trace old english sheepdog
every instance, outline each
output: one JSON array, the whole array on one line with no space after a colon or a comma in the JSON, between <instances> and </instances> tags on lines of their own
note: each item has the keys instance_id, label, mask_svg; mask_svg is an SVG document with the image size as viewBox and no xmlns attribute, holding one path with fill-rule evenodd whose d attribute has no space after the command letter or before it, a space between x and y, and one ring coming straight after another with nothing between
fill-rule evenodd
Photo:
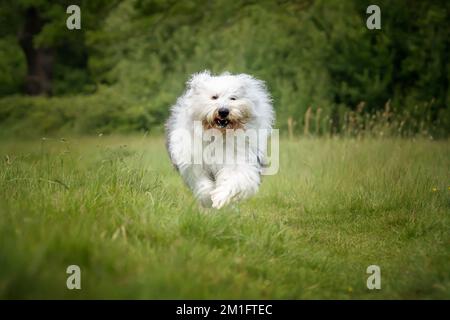
<instances>
[{"instance_id":1,"label":"old english sheepdog","mask_svg":"<svg viewBox=\"0 0 450 320\"><path fill-rule=\"evenodd\" d=\"M233 75L227 72L219 75L212 75L209 71L193 74L187 83L185 92L171 108L171 114L166 124L167 147L171 161L202 206L219 209L231 203L245 199L255 194L258 190L261 178L261 171L265 164L267 140L270 134L274 120L274 113L271 100L264 82L246 74Z\"/></svg>"}]
</instances>

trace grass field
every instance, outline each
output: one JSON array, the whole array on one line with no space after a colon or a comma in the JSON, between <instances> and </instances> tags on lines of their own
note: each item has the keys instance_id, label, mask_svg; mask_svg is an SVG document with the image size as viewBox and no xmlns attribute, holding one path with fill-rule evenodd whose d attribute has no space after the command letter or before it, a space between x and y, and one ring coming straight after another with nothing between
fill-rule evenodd
<instances>
[{"instance_id":1,"label":"grass field","mask_svg":"<svg viewBox=\"0 0 450 320\"><path fill-rule=\"evenodd\" d=\"M163 138L102 136L89 138L18 140L2 140L0 147L0 298L256 298L290 299L331 298L347 299L450 298L450 141L405 140L301 139L294 141L283 140L280 144L280 172L264 178L260 192L237 208L202 214L181 179L171 166L165 151ZM81 290L68 290L66 269L71 263L81 267ZM373 263L381 268L381 290L368 290L366 268Z\"/></svg>"}]
</instances>

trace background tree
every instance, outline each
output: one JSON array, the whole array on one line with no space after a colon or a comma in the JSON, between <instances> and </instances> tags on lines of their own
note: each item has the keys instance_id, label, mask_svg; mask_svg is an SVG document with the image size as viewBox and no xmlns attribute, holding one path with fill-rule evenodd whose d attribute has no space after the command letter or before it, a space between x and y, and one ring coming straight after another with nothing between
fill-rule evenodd
<instances>
[{"instance_id":1,"label":"background tree","mask_svg":"<svg viewBox=\"0 0 450 320\"><path fill-rule=\"evenodd\" d=\"M103 18L116 2L100 0L92 1L71 1L19 0L3 2L0 6L0 12L2 19L0 23L1 37L13 41L14 36L22 51L26 62L26 75L23 80L24 90L27 94L34 95L47 94L45 95L84 91L84 85L90 84L90 78L87 66L87 60L88 54L84 39L86 30L95 29L101 22ZM71 4L76 4L82 6L82 30L72 31L66 28L66 8Z\"/></svg>"},{"instance_id":2,"label":"background tree","mask_svg":"<svg viewBox=\"0 0 450 320\"><path fill-rule=\"evenodd\" d=\"M207 0L167 1L154 0L94 1L69 1L21 0L1 4L0 53L0 95L20 94L24 84L30 94L51 93L61 99L42 101L21 99L0 101L0 119L16 119L16 114L31 120L39 109L61 109L61 115L44 128L70 128L79 132L116 131L160 131L168 114L168 108L182 92L185 81L191 73L206 69L216 72L250 73L266 81L273 96L278 120L277 127L284 129L291 123L295 133L304 132L305 114L309 113L311 122L309 129L318 134L341 131L356 116L360 118L358 124L363 129L369 126L369 120L388 113L398 114L397 121L385 116L383 121L403 123L396 133L403 135L416 134L443 136L448 134L450 126L449 90L450 2L443 0L428 2L415 0L381 1L381 30L367 30L366 0L273 0L250 1ZM80 5L82 12L82 30L70 31L65 26L67 5L73 2ZM24 39L20 48L17 36Z\"/></svg>"}]
</instances>

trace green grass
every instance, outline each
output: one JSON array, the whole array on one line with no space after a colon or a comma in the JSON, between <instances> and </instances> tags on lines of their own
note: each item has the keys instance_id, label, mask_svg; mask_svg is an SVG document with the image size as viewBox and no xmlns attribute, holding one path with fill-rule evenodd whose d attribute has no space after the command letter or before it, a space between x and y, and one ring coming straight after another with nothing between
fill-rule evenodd
<instances>
[{"instance_id":1,"label":"green grass","mask_svg":"<svg viewBox=\"0 0 450 320\"><path fill-rule=\"evenodd\" d=\"M450 298L450 149L448 141L404 140L300 139L296 141L281 140L280 171L276 176L265 176L259 194L235 208L208 213L200 212L191 195L169 163L162 137L103 137L17 141L9 140L0 142L0 297L4 299L19 298L279 298L285 299L336 298L351 299ZM382 290L368 290L366 268L373 263L381 267ZM72 264L80 265L82 271L81 290L68 290L66 268Z\"/></svg>"}]
</instances>

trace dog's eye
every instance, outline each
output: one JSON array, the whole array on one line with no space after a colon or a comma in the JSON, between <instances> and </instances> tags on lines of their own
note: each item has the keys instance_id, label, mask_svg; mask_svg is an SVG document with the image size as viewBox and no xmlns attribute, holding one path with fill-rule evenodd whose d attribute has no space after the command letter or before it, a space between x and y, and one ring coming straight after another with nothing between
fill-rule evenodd
<instances>
[{"instance_id":1,"label":"dog's eye","mask_svg":"<svg viewBox=\"0 0 450 320\"><path fill-rule=\"evenodd\" d=\"M218 99L218 95L214 95L210 98L214 100Z\"/></svg>"},{"instance_id":2,"label":"dog's eye","mask_svg":"<svg viewBox=\"0 0 450 320\"><path fill-rule=\"evenodd\" d=\"M230 97L230 100L236 100L238 98L234 97Z\"/></svg>"}]
</instances>

